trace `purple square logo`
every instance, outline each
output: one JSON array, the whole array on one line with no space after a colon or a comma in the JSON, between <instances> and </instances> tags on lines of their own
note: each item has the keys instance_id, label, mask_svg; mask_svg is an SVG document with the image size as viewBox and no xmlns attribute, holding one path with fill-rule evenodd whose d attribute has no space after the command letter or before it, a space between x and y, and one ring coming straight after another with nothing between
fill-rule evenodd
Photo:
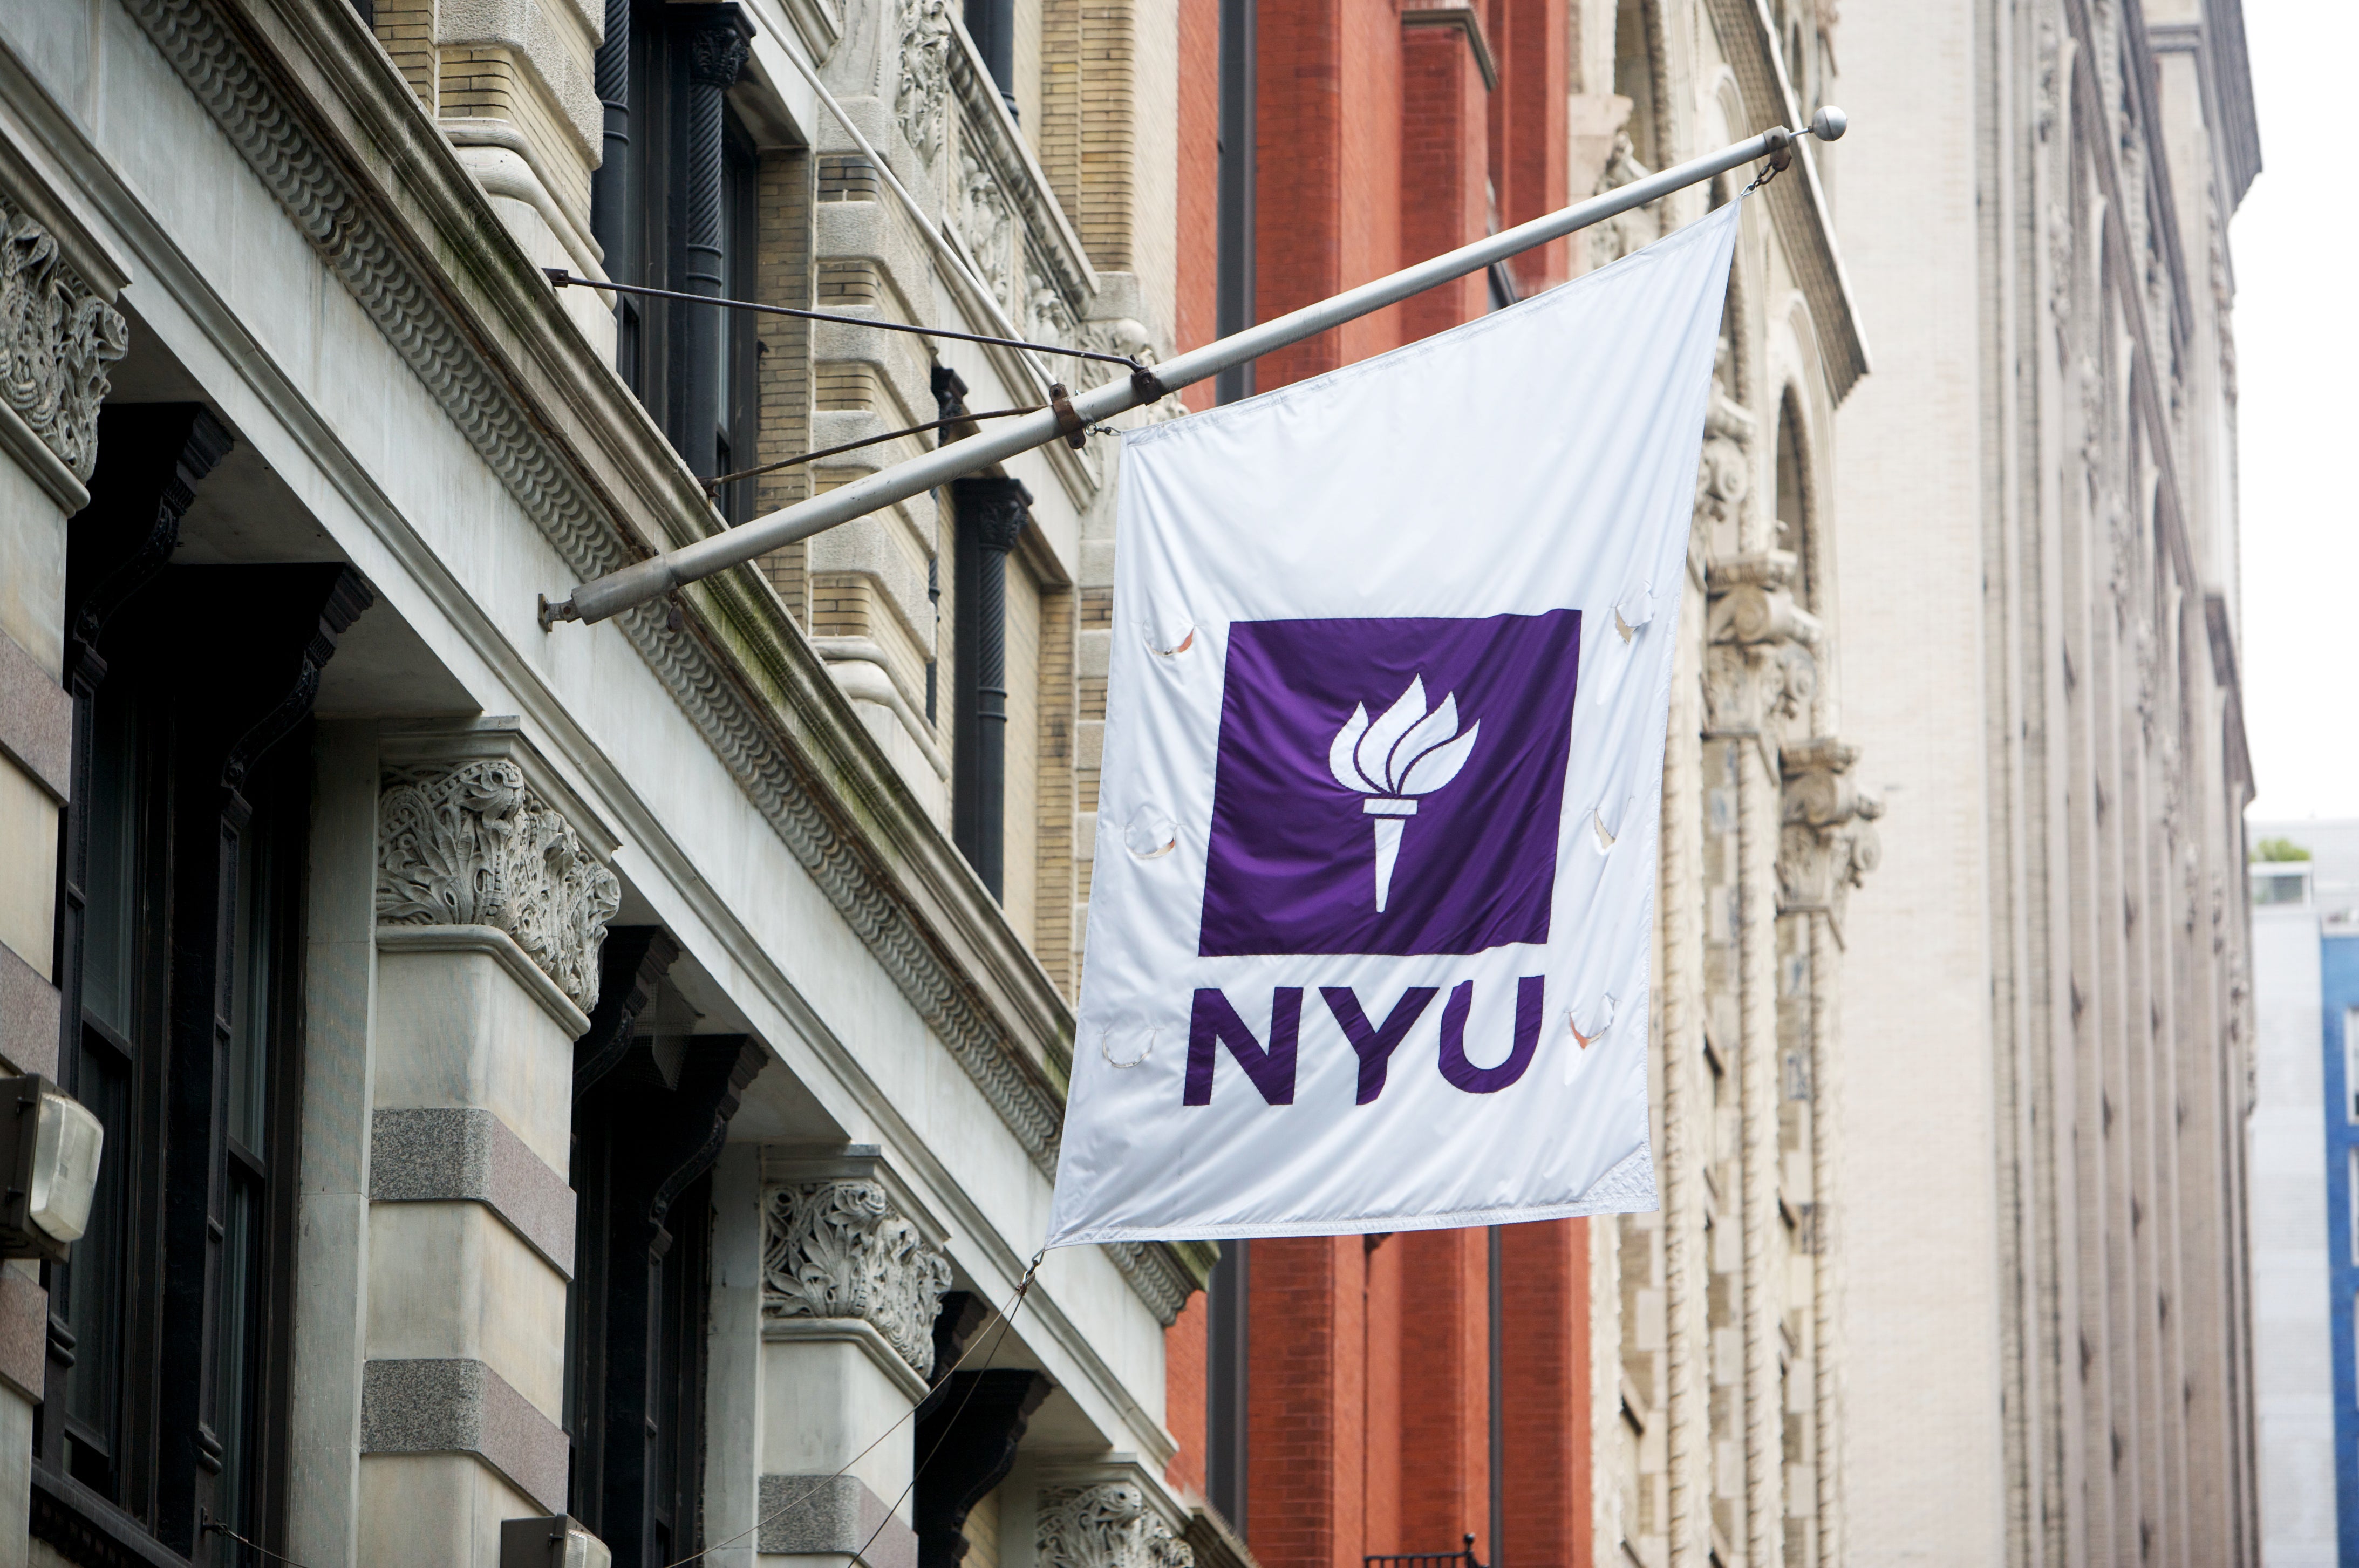
<instances>
[{"instance_id":1,"label":"purple square logo","mask_svg":"<svg viewBox=\"0 0 2359 1568\"><path fill-rule=\"evenodd\" d=\"M1547 940L1577 673L1580 613L1562 611L1475 619L1360 618L1236 622L1230 627L1199 953L1203 957L1310 953L1463 954Z\"/></svg>"}]
</instances>

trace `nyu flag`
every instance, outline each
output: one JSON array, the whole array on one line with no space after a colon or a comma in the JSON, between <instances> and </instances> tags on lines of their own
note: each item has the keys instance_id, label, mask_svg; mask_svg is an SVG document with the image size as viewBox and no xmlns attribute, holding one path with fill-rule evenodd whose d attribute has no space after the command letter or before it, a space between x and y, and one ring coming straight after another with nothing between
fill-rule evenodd
<instances>
[{"instance_id":1,"label":"nyu flag","mask_svg":"<svg viewBox=\"0 0 2359 1568\"><path fill-rule=\"evenodd\" d=\"M1740 203L1591 276L1404 350L1258 398L1127 435L1123 460L1106 726L1082 996L1049 1244L1358 1232L1466 1225L1652 1208L1647 1055L1661 766L1699 450Z\"/></svg>"}]
</instances>

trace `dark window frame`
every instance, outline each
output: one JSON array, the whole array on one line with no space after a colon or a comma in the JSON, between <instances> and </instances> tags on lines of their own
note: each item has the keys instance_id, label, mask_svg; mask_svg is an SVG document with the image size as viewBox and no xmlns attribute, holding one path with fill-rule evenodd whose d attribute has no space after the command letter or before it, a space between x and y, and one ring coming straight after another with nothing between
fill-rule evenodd
<instances>
[{"instance_id":1,"label":"dark window frame","mask_svg":"<svg viewBox=\"0 0 2359 1568\"><path fill-rule=\"evenodd\" d=\"M114 1208L111 1301L98 1321L75 1310L75 1271L89 1279L109 1240L102 1226L43 1274L49 1301L44 1397L34 1416L32 1532L82 1563L227 1563L249 1554L203 1528L216 1517L272 1550L283 1546L293 1309L310 770L307 713L320 663L374 594L347 566L168 567L195 485L230 447L226 431L194 404L105 409L92 502L70 530L69 588L74 783L60 824L55 962L61 995L59 1082L70 1093L99 1101L112 1135L102 1169L101 1213ZM246 1026L259 1050L242 1138L228 1135L230 1072ZM92 938L122 923L121 1009L93 993ZM249 1196L245 1269L223 1267L223 1193L235 1187ZM107 824L92 820L120 755L126 807ZM223 1350L251 1373L232 1388L236 1421L223 1422L219 1397ZM241 1273L250 1288L234 1322L220 1302ZM93 833L123 838L120 855L91 854ZM97 1402L79 1398L100 1367L109 1373ZM97 885L110 857L124 874Z\"/></svg>"}]
</instances>

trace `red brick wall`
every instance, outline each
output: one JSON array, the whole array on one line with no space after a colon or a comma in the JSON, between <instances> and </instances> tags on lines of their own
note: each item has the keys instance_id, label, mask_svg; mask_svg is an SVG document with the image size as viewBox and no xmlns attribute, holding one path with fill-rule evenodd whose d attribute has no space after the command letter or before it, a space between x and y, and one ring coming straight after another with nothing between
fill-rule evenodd
<instances>
[{"instance_id":1,"label":"red brick wall","mask_svg":"<svg viewBox=\"0 0 2359 1568\"><path fill-rule=\"evenodd\" d=\"M1398 266L1400 27L1389 0L1288 0L1258 7L1257 60L1256 310L1264 321L1384 274ZM1379 353L1399 343L1398 310L1390 309L1265 357L1259 363L1256 384L1266 391Z\"/></svg>"},{"instance_id":2,"label":"red brick wall","mask_svg":"<svg viewBox=\"0 0 2359 1568\"><path fill-rule=\"evenodd\" d=\"M1462 27L1429 24L1403 26L1403 102L1399 197L1402 242L1398 266L1423 260L1472 242L1485 234L1488 201L1487 93L1472 41ZM1416 295L1402 306L1404 339L1411 341L1473 319L1487 310L1487 281L1478 272Z\"/></svg>"},{"instance_id":3,"label":"red brick wall","mask_svg":"<svg viewBox=\"0 0 2359 1568\"><path fill-rule=\"evenodd\" d=\"M1490 0L1491 40L1499 69L1499 85L1493 97L1492 163L1502 227L1513 227L1569 204L1567 94L1571 84L1568 9L1561 0ZM1560 239L1520 256L1509 264L1525 297L1568 278L1570 240Z\"/></svg>"},{"instance_id":4,"label":"red brick wall","mask_svg":"<svg viewBox=\"0 0 2359 1568\"><path fill-rule=\"evenodd\" d=\"M1367 1354L1364 1242L1357 1236L1255 1240L1250 1271L1248 1542L1263 1568L1362 1568Z\"/></svg>"},{"instance_id":5,"label":"red brick wall","mask_svg":"<svg viewBox=\"0 0 2359 1568\"><path fill-rule=\"evenodd\" d=\"M1248 1541L1264 1568L1362 1568L1362 1554L1454 1550L1471 1530L1483 1557L1521 1568L1587 1568L1591 1562L1586 1234L1581 1221L1513 1226L1503 1234L1506 1541L1489 1541L1488 1238L1483 1230L1255 1241L1250 1274ZM1488 92L1465 32L1454 26L1402 22L1397 0L1262 0L1257 43L1256 311L1265 321L1486 233L1492 185L1506 225L1564 205L1569 42L1563 0L1478 0L1500 77ZM1210 340L1216 289L1217 0L1181 0L1179 347ZM1479 275L1262 360L1257 383L1266 390L1354 362L1485 310L1488 282ZM1204 1308L1199 1297L1167 1334L1169 1427L1181 1444L1168 1474L1183 1487L1202 1486L1206 1360ZM1566 277L1561 242L1516 265L1527 293Z\"/></svg>"},{"instance_id":6,"label":"red brick wall","mask_svg":"<svg viewBox=\"0 0 2359 1568\"><path fill-rule=\"evenodd\" d=\"M1457 1548L1464 1532L1475 1533L1477 1552L1487 1561L1494 1555L1488 1536L1489 1494L1488 1260L1484 1229L1417 1232L1397 1236L1385 1245L1401 1249L1405 1285L1400 1357L1404 1370L1400 1442L1402 1550L1443 1552Z\"/></svg>"},{"instance_id":7,"label":"red brick wall","mask_svg":"<svg viewBox=\"0 0 2359 1568\"><path fill-rule=\"evenodd\" d=\"M1219 0L1180 0L1179 36L1177 214L1178 256L1174 331L1175 351L1184 352L1212 341L1216 334L1218 235L1219 45ZM1180 397L1190 410L1212 407L1215 387L1209 380L1185 390Z\"/></svg>"},{"instance_id":8,"label":"red brick wall","mask_svg":"<svg viewBox=\"0 0 2359 1568\"><path fill-rule=\"evenodd\" d=\"M1204 1490L1207 1436L1208 1323L1206 1296L1193 1295L1166 1334L1167 1385L1165 1427L1179 1441L1180 1448L1167 1466L1166 1478L1176 1486L1200 1494Z\"/></svg>"},{"instance_id":9,"label":"red brick wall","mask_svg":"<svg viewBox=\"0 0 2359 1568\"><path fill-rule=\"evenodd\" d=\"M1372 1435L1364 1446L1364 1551L1385 1554L1413 1550L1404 1540L1402 1526L1403 1446L1400 1442L1405 1382L1414 1387L1416 1377L1405 1371L1403 1351L1405 1249L1397 1236L1363 1239L1367 1308L1365 1431Z\"/></svg>"},{"instance_id":10,"label":"red brick wall","mask_svg":"<svg viewBox=\"0 0 2359 1568\"><path fill-rule=\"evenodd\" d=\"M1586 1568L1592 1563L1589 1416L1587 1221L1569 1220L1508 1226L1503 1230L1504 1420L1506 1442L1506 1563L1517 1568Z\"/></svg>"}]
</instances>

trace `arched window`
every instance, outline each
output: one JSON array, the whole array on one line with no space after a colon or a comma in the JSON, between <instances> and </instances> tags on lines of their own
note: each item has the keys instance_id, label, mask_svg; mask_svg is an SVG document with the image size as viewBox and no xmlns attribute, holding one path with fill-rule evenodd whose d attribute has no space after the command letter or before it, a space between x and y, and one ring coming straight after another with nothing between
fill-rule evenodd
<instances>
[{"instance_id":1,"label":"arched window","mask_svg":"<svg viewBox=\"0 0 2359 1568\"><path fill-rule=\"evenodd\" d=\"M1663 167L1656 129L1657 113L1652 35L1647 0L1618 0L1615 36L1614 93L1631 100L1632 107L1625 127L1635 158L1650 170Z\"/></svg>"},{"instance_id":2,"label":"arched window","mask_svg":"<svg viewBox=\"0 0 2359 1568\"><path fill-rule=\"evenodd\" d=\"M1805 609L1815 609L1815 542L1809 525L1811 497L1807 459L1801 439L1799 413L1790 388L1780 398L1776 441L1776 548L1793 552L1798 561L1793 585L1794 599Z\"/></svg>"}]
</instances>

